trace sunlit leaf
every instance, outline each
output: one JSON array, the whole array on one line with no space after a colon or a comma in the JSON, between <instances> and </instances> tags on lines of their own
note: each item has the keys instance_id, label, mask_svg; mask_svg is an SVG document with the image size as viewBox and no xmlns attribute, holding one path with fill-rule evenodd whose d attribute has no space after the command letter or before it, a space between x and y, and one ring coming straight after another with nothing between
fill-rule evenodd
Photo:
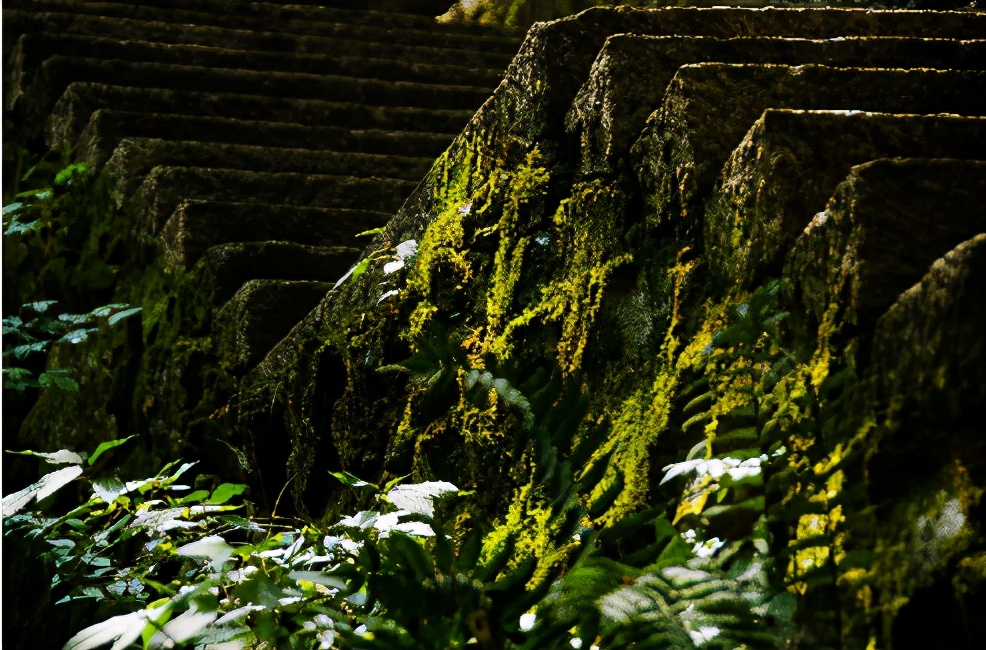
<instances>
[{"instance_id":1,"label":"sunlit leaf","mask_svg":"<svg viewBox=\"0 0 986 650\"><path fill-rule=\"evenodd\" d=\"M8 453L12 453L20 455L27 455L39 457L53 464L82 464L85 459L78 453L63 449L56 452L50 453L37 452L29 450L19 451L8 451Z\"/></svg>"},{"instance_id":2,"label":"sunlit leaf","mask_svg":"<svg viewBox=\"0 0 986 650\"><path fill-rule=\"evenodd\" d=\"M182 546L176 550L177 555L185 557L204 557L210 560L210 564L213 571L217 572L221 571L223 565L234 553L234 549L220 536L212 535Z\"/></svg>"},{"instance_id":3,"label":"sunlit leaf","mask_svg":"<svg viewBox=\"0 0 986 650\"><path fill-rule=\"evenodd\" d=\"M64 650L93 650L109 643L115 642L110 650L124 650L139 638L150 621L155 620L165 613L170 607L170 603L123 615L113 617L105 621L86 628L71 638L64 646Z\"/></svg>"},{"instance_id":4,"label":"sunlit leaf","mask_svg":"<svg viewBox=\"0 0 986 650\"><path fill-rule=\"evenodd\" d=\"M142 307L134 307L117 312L110 316L107 321L110 326L114 325L118 322L142 311Z\"/></svg>"},{"instance_id":5,"label":"sunlit leaf","mask_svg":"<svg viewBox=\"0 0 986 650\"><path fill-rule=\"evenodd\" d=\"M304 581L322 585L331 588L345 590L347 586L346 582L340 578L336 577L324 572L316 571L292 571L287 575L292 579L298 581Z\"/></svg>"},{"instance_id":6,"label":"sunlit leaf","mask_svg":"<svg viewBox=\"0 0 986 650\"><path fill-rule=\"evenodd\" d=\"M430 517L434 515L434 498L443 494L451 492L458 492L458 488L451 483L443 481L430 481L416 484L398 486L394 488L387 494L387 498L398 508L412 513L423 514Z\"/></svg>"},{"instance_id":7,"label":"sunlit leaf","mask_svg":"<svg viewBox=\"0 0 986 650\"><path fill-rule=\"evenodd\" d=\"M62 343L78 344L86 340L90 334L96 332L98 328L82 328L73 330L63 335L57 342Z\"/></svg>"},{"instance_id":8,"label":"sunlit leaf","mask_svg":"<svg viewBox=\"0 0 986 650\"><path fill-rule=\"evenodd\" d=\"M62 487L78 477L83 471L79 465L73 465L45 475L37 482L18 492L5 496L2 501L2 513L5 518L14 515L24 507L33 499L40 501L46 498Z\"/></svg>"}]
</instances>

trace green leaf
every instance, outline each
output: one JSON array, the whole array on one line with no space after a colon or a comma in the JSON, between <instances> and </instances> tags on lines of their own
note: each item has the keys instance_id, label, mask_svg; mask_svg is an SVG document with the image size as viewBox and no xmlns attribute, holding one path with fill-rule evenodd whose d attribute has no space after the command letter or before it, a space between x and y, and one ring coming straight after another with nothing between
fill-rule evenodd
<instances>
[{"instance_id":1,"label":"green leaf","mask_svg":"<svg viewBox=\"0 0 986 650\"><path fill-rule=\"evenodd\" d=\"M108 477L106 478L94 479L92 483L94 495L105 503L109 504L114 502L117 498L126 492L126 486L118 477ZM90 464L92 459L89 458Z\"/></svg>"},{"instance_id":2,"label":"green leaf","mask_svg":"<svg viewBox=\"0 0 986 650\"><path fill-rule=\"evenodd\" d=\"M89 457L88 461L89 465L94 464L97 459L104 453L124 444L130 440L137 437L136 435L132 435L125 438L104 442L99 445Z\"/></svg>"},{"instance_id":3,"label":"green leaf","mask_svg":"<svg viewBox=\"0 0 986 650\"><path fill-rule=\"evenodd\" d=\"M4 235L12 235L14 234L30 232L39 228L43 223L41 219L37 219L29 222L21 222L15 219L14 218L11 222L9 227L4 231Z\"/></svg>"},{"instance_id":4,"label":"green leaf","mask_svg":"<svg viewBox=\"0 0 986 650\"><path fill-rule=\"evenodd\" d=\"M44 314L51 305L57 304L57 301L53 300L48 300L44 301L40 301L29 303L24 304L23 307L34 311L39 314Z\"/></svg>"},{"instance_id":5,"label":"green leaf","mask_svg":"<svg viewBox=\"0 0 986 650\"><path fill-rule=\"evenodd\" d=\"M206 503L215 505L224 504L232 498L244 492L247 487L245 484L237 484L223 483L214 490L211 497Z\"/></svg>"},{"instance_id":6,"label":"green leaf","mask_svg":"<svg viewBox=\"0 0 986 650\"><path fill-rule=\"evenodd\" d=\"M375 236L384 233L386 230L386 226L376 228L360 232L355 235L357 237L371 236Z\"/></svg>"},{"instance_id":7,"label":"green leaf","mask_svg":"<svg viewBox=\"0 0 986 650\"><path fill-rule=\"evenodd\" d=\"M87 169L87 164L80 162L70 164L58 172L55 177L54 182L55 185L61 185L71 180L74 176L84 174Z\"/></svg>"},{"instance_id":8,"label":"green leaf","mask_svg":"<svg viewBox=\"0 0 986 650\"><path fill-rule=\"evenodd\" d=\"M115 313L108 318L108 325L112 326L120 321L129 317L142 311L142 307L135 307L127 309Z\"/></svg>"},{"instance_id":9,"label":"green leaf","mask_svg":"<svg viewBox=\"0 0 986 650\"><path fill-rule=\"evenodd\" d=\"M197 490L176 501L178 505L186 505L192 503L200 503L209 497L210 493L206 490Z\"/></svg>"},{"instance_id":10,"label":"green leaf","mask_svg":"<svg viewBox=\"0 0 986 650\"><path fill-rule=\"evenodd\" d=\"M338 472L334 472L330 471L329 474L334 477L345 485L351 487L361 487L368 486L376 488L379 487L361 479L346 471Z\"/></svg>"},{"instance_id":11,"label":"green leaf","mask_svg":"<svg viewBox=\"0 0 986 650\"><path fill-rule=\"evenodd\" d=\"M51 341L38 341L38 342L17 346L9 350L4 351L3 356L12 356L17 359L22 359L33 353L45 351Z\"/></svg>"},{"instance_id":12,"label":"green leaf","mask_svg":"<svg viewBox=\"0 0 986 650\"><path fill-rule=\"evenodd\" d=\"M55 342L60 343L64 343L77 344L83 342L88 338L89 334L96 332L98 328L81 328L68 332Z\"/></svg>"},{"instance_id":13,"label":"green leaf","mask_svg":"<svg viewBox=\"0 0 986 650\"><path fill-rule=\"evenodd\" d=\"M31 450L17 451L8 451L8 453L40 457L52 464L72 464L81 465L85 459L78 453L63 449L56 452L49 453L37 452Z\"/></svg>"},{"instance_id":14,"label":"green leaf","mask_svg":"<svg viewBox=\"0 0 986 650\"><path fill-rule=\"evenodd\" d=\"M20 491L3 497L2 502L2 514L4 518L14 515L22 509L32 500L40 501L46 498L65 485L69 483L82 474L82 468L78 465L73 465L45 475L37 482Z\"/></svg>"},{"instance_id":15,"label":"green leaf","mask_svg":"<svg viewBox=\"0 0 986 650\"><path fill-rule=\"evenodd\" d=\"M56 370L42 372L38 378L38 383L40 387L45 388L55 387L67 392L76 393L79 391L79 385L75 379L66 375L68 371L64 369Z\"/></svg>"},{"instance_id":16,"label":"green leaf","mask_svg":"<svg viewBox=\"0 0 986 650\"><path fill-rule=\"evenodd\" d=\"M297 581L305 581L344 591L347 590L348 584L342 579L324 572L316 571L291 571L287 577Z\"/></svg>"},{"instance_id":17,"label":"green leaf","mask_svg":"<svg viewBox=\"0 0 986 650\"><path fill-rule=\"evenodd\" d=\"M358 263L354 268L351 274L352 280L355 280L363 274L365 273L368 268L371 258L367 257Z\"/></svg>"},{"instance_id":18,"label":"green leaf","mask_svg":"<svg viewBox=\"0 0 986 650\"><path fill-rule=\"evenodd\" d=\"M2 208L2 215L5 215L17 212L19 210L23 207L23 204L19 202L15 202L7 205Z\"/></svg>"}]
</instances>

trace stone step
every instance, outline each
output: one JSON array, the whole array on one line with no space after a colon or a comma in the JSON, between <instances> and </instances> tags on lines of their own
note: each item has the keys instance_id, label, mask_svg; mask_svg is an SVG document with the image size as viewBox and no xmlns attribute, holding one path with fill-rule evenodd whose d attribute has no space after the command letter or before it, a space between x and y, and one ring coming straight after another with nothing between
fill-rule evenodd
<instances>
[{"instance_id":1,"label":"stone step","mask_svg":"<svg viewBox=\"0 0 986 650\"><path fill-rule=\"evenodd\" d=\"M879 320L875 328L872 358L875 396L879 404L892 408L909 422L928 416L935 424L932 433L937 435L943 422L981 421L986 403L986 340L986 302L982 299L986 290L986 234L978 234L954 248L932 264L931 268L921 281L905 291ZM909 436L907 443L920 452L940 444L940 439L915 440ZM981 444L966 457L984 457ZM887 446L896 447L893 440Z\"/></svg>"},{"instance_id":2,"label":"stone step","mask_svg":"<svg viewBox=\"0 0 986 650\"><path fill-rule=\"evenodd\" d=\"M799 237L786 263L785 276L794 279L794 303L803 308L810 327L821 322L830 304L841 304L846 310L846 319L857 331L842 331L841 336L847 337L871 331L876 321L904 291L921 280L933 262L964 241L986 231L986 162L942 159L896 158L876 160L853 168L848 177L837 188L822 214L816 217Z\"/></svg>"},{"instance_id":3,"label":"stone step","mask_svg":"<svg viewBox=\"0 0 986 650\"><path fill-rule=\"evenodd\" d=\"M579 141L581 150L580 172L587 175L612 172L624 163L630 146L639 134L650 114L659 107L668 83L681 65L700 62L805 64L816 63L832 66L911 68L986 69L986 40L966 41L888 37L853 37L821 40L764 38L660 37L623 34L610 37L600 52L586 82L580 90L566 119L567 130Z\"/></svg>"},{"instance_id":4,"label":"stone step","mask_svg":"<svg viewBox=\"0 0 986 650\"><path fill-rule=\"evenodd\" d=\"M332 248L349 259L357 257L364 243L355 238L356 234L382 225L389 219L390 213L353 209L332 209L255 203L185 200L179 204L163 228L160 235L164 251L165 266L169 269L188 268L195 264L209 248L226 243L269 241L289 242L323 248ZM346 269L329 273L332 280L340 277Z\"/></svg>"},{"instance_id":5,"label":"stone step","mask_svg":"<svg viewBox=\"0 0 986 650\"><path fill-rule=\"evenodd\" d=\"M843 110L919 114L949 113L972 116L986 115L986 73L967 71L902 70L837 68L815 65L793 66L700 63L681 67L672 81L660 109L652 115L630 154L647 206L647 220L656 225L671 225L682 233L695 233L702 225L702 197L711 187L727 159L759 116L769 107L812 110Z\"/></svg>"},{"instance_id":6,"label":"stone step","mask_svg":"<svg viewBox=\"0 0 986 650\"><path fill-rule=\"evenodd\" d=\"M106 109L135 113L144 112L293 124L320 127L327 126L358 130L376 130L409 132L420 131L433 134L444 134L447 141L464 126L473 113L469 110L440 110L405 107L370 106L309 99L298 99L227 93L212 93L136 88L79 82L70 85L52 110L46 125L46 142L56 150L74 146L97 110ZM177 131L175 137L182 137Z\"/></svg>"},{"instance_id":7,"label":"stone step","mask_svg":"<svg viewBox=\"0 0 986 650\"><path fill-rule=\"evenodd\" d=\"M380 177L419 181L431 167L433 159L350 152L318 151L285 148L142 138L127 138L120 141L103 170L112 178L116 194L123 199L132 195L152 168L159 166L197 167L231 169L262 172L271 170L318 175L345 175L359 177Z\"/></svg>"},{"instance_id":8,"label":"stone step","mask_svg":"<svg viewBox=\"0 0 986 650\"><path fill-rule=\"evenodd\" d=\"M875 159L905 157L964 159L974 160L986 156L986 118L902 115L863 112L766 110L728 160L705 206L705 258L714 277L727 286L735 284L754 287L768 278L781 275L784 256L816 213L820 213L840 182L845 179L852 167Z\"/></svg>"},{"instance_id":9,"label":"stone step","mask_svg":"<svg viewBox=\"0 0 986 650\"><path fill-rule=\"evenodd\" d=\"M482 33L459 33L454 30L445 30L441 24L424 25L420 22L404 25L380 25L364 22L341 22L285 17L278 19L235 12L213 12L124 3L78 2L63 3L39 0L28 10L5 9L5 21L10 19L23 34L38 30L37 25L62 25L66 22L81 23L77 29L102 23L102 27L91 29L93 34L114 31L123 38L130 31L140 40L148 25L168 25L180 27L217 28L226 31L274 32L286 36L307 36L379 43L414 44L437 40L443 47L464 50L480 49L505 55L514 55L519 45L518 36L498 33L492 29Z\"/></svg>"},{"instance_id":10,"label":"stone step","mask_svg":"<svg viewBox=\"0 0 986 650\"><path fill-rule=\"evenodd\" d=\"M257 279L247 281L225 305L216 313L213 330L217 332L219 352L227 371L252 367L303 318L315 308L333 285L327 282ZM293 248L290 253L298 255L299 251Z\"/></svg>"},{"instance_id":11,"label":"stone step","mask_svg":"<svg viewBox=\"0 0 986 650\"><path fill-rule=\"evenodd\" d=\"M145 88L171 89L185 91L239 93L248 88L251 94L302 99L331 99L354 103L385 106L405 106L441 109L473 109L482 104L491 91L483 87L427 84L412 82L393 82L371 79L359 79L337 75L317 75L301 73L266 72L237 69L223 69L142 62L136 62L57 55L49 58L41 66L36 78L30 87L21 90L17 101L26 119L40 123L71 82L89 82Z\"/></svg>"},{"instance_id":12,"label":"stone step","mask_svg":"<svg viewBox=\"0 0 986 650\"><path fill-rule=\"evenodd\" d=\"M181 202L193 199L226 202L253 202L333 208L348 208L391 213L397 209L414 187L414 183L398 179L360 178L345 176L325 176L288 173L266 173L234 170L181 167L156 167L149 173L126 207L134 218L134 231L157 235Z\"/></svg>"},{"instance_id":13,"label":"stone step","mask_svg":"<svg viewBox=\"0 0 986 650\"><path fill-rule=\"evenodd\" d=\"M325 247L305 245L287 241L266 241L262 242L237 242L221 244L206 250L195 268L197 275L208 289L211 304L217 309L228 302L245 283L258 279L270 279L294 281L314 281L328 283L330 287L351 268L358 255L352 255L347 247L329 246Z\"/></svg>"},{"instance_id":14,"label":"stone step","mask_svg":"<svg viewBox=\"0 0 986 650\"><path fill-rule=\"evenodd\" d=\"M332 50L315 53L273 52L231 49L218 46L192 45L54 33L35 33L21 35L11 56L12 78L22 87L30 87L31 80L25 76L40 66L44 60L55 55L138 62L151 62L228 69L306 73L322 75L329 71L335 75L383 80L494 87L502 77L505 66L469 65L468 59L449 57L448 63L438 63L409 49L402 58L380 58L371 45L354 51L345 44Z\"/></svg>"},{"instance_id":15,"label":"stone step","mask_svg":"<svg viewBox=\"0 0 986 650\"><path fill-rule=\"evenodd\" d=\"M434 29L436 25L435 17L445 12L450 4L444 0L430 0L431 8L423 13L409 12L406 5L414 3L399 2L386 10L372 9L373 2L356 2L348 7L337 1L326 7L326 0L314 0L310 3L288 2L261 2L228 0L223 2L196 3L196 11L227 13L234 12L245 15L259 16L269 20L288 18L312 21L360 24L393 27L412 27L425 30ZM523 38L524 30L460 22L442 24L450 33L479 34L499 33ZM154 6L185 10L190 6L187 0L154 0ZM129 0L104 0L108 2L129 4ZM57 0L61 2L70 2L73 0Z\"/></svg>"},{"instance_id":16,"label":"stone step","mask_svg":"<svg viewBox=\"0 0 986 650\"><path fill-rule=\"evenodd\" d=\"M318 127L294 124L166 114L152 114L118 111L100 110L95 113L76 144L78 157L96 168L109 159L121 139L135 137L185 140L231 144L365 153L414 157L436 157L447 147L450 137L445 134L415 133L374 130L355 130L332 126Z\"/></svg>"}]
</instances>

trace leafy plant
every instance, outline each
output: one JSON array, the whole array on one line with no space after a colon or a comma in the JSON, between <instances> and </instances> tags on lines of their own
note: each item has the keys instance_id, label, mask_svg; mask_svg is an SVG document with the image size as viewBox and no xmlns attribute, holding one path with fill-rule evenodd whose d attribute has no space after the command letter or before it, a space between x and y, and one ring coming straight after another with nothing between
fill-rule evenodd
<instances>
[{"instance_id":1,"label":"leafy plant","mask_svg":"<svg viewBox=\"0 0 986 650\"><path fill-rule=\"evenodd\" d=\"M84 314L61 313L49 316L49 309L57 303L53 299L28 303L22 306L21 315L4 316L2 322L5 341L3 374L5 388L16 390L53 387L77 393L79 387L68 368L46 369L35 377L29 368L9 365L10 360L21 362L31 355L39 355L48 351L53 343L79 344L98 331L101 323L111 327L140 312L142 308L120 303L105 305ZM6 341L13 340L14 344L8 347Z\"/></svg>"}]
</instances>

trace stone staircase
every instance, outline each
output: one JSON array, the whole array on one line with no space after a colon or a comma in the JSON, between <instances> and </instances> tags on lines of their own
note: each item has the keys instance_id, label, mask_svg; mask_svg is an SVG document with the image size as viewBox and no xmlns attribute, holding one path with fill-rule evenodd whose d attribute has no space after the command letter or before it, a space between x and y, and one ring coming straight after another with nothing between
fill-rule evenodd
<instances>
[{"instance_id":1,"label":"stone staircase","mask_svg":"<svg viewBox=\"0 0 986 650\"><path fill-rule=\"evenodd\" d=\"M164 318L178 328L169 341L195 337L219 340L222 351L211 361L231 377L253 365L312 308L353 262L360 248L354 234L384 225L499 82L520 43L520 34L477 27L438 25L433 18L448 8L443 0L391 0L296 3L231 0L191 3L174 0L141 3L75 0L29 0L3 3L4 52L5 172L13 174L15 150L68 152L112 182L117 203L133 229L122 249L121 275L158 263L169 278L184 278L183 301L206 301L208 315L192 325L170 310ZM169 300L161 290L154 296L116 295L125 302ZM146 346L154 347L155 330L146 317L152 304L145 304ZM186 383L202 369L185 369Z\"/></svg>"},{"instance_id":2,"label":"stone staircase","mask_svg":"<svg viewBox=\"0 0 986 650\"><path fill-rule=\"evenodd\" d=\"M881 387L874 409L895 415L879 425L890 431L907 421L907 446L946 438L975 464L977 486L986 481L980 438L970 434L984 416L986 373L981 277L986 207L986 14L976 12L673 8L658 10L599 9L533 28L502 83L364 255L369 271L334 290L246 376L235 411L241 437L251 430L273 431L275 442L252 438L275 485L294 477L295 499L316 511L343 498L321 469L334 466L373 480L415 472L477 488L489 504L516 503L505 473L516 465L502 445L484 443L463 405L427 414L423 387L375 371L410 355L400 338L434 323L470 352L501 343L514 364L555 364L573 373L596 410L614 424L607 447L637 494L653 494L658 468L683 458L681 396L657 392L684 378L667 376L665 338L672 331L680 349L698 342L705 313L735 311L743 296L772 276L788 280L784 304L798 346L852 356L862 382ZM384 274L383 265L400 242L414 239L421 250L412 275ZM868 456L868 471L894 485L903 453ZM866 633L847 644L820 627L818 645L866 645ZM907 616L892 635L907 639ZM513 195L511 181L530 193Z\"/></svg>"}]
</instances>

